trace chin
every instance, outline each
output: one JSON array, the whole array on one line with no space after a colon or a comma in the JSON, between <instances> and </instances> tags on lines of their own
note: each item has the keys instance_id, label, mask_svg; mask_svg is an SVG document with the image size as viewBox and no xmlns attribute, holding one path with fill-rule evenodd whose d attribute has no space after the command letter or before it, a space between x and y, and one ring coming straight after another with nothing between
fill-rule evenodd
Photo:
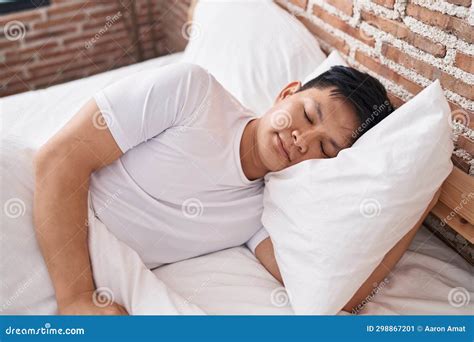
<instances>
[{"instance_id":1,"label":"chin","mask_svg":"<svg viewBox=\"0 0 474 342\"><path fill-rule=\"evenodd\" d=\"M281 166L281 165L277 167L274 171L275 172L280 171L288 167L288 165L285 165Z\"/></svg>"},{"instance_id":2,"label":"chin","mask_svg":"<svg viewBox=\"0 0 474 342\"><path fill-rule=\"evenodd\" d=\"M262 160L266 169L270 171L268 172L274 172L279 171L285 167L280 164L278 164L278 157L273 155L274 154L269 154L267 153L265 160Z\"/></svg>"},{"instance_id":3,"label":"chin","mask_svg":"<svg viewBox=\"0 0 474 342\"><path fill-rule=\"evenodd\" d=\"M282 165L278 160L279 157L277 156L272 156L273 160L269 161L267 169L268 168L271 172L275 172L280 171L286 168L288 166L286 165ZM276 163L275 161L276 159Z\"/></svg>"}]
</instances>

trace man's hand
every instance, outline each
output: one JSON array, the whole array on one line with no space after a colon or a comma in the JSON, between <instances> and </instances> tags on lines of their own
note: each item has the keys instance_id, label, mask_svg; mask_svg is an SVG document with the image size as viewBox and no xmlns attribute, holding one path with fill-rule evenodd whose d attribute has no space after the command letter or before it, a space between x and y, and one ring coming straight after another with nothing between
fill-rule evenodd
<instances>
[{"instance_id":1,"label":"man's hand","mask_svg":"<svg viewBox=\"0 0 474 342\"><path fill-rule=\"evenodd\" d=\"M80 294L74 297L66 304L58 308L59 314L62 315L129 315L125 308L115 302L102 306L101 302L96 304L93 298L96 296L95 291L88 291Z\"/></svg>"}]
</instances>

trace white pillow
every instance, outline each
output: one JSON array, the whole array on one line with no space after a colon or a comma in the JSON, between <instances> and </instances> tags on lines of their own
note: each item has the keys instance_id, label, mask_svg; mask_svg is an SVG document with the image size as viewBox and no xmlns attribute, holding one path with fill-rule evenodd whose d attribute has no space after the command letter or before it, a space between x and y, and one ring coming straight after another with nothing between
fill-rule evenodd
<instances>
[{"instance_id":1,"label":"white pillow","mask_svg":"<svg viewBox=\"0 0 474 342\"><path fill-rule=\"evenodd\" d=\"M324 72L328 70L333 66L340 65L347 66L347 64L344 59L339 53L337 50L333 50L328 56L315 70L304 79L303 84L305 84L318 76Z\"/></svg>"},{"instance_id":2,"label":"white pillow","mask_svg":"<svg viewBox=\"0 0 474 342\"><path fill-rule=\"evenodd\" d=\"M334 159L308 160L278 172L268 174L265 178L264 209L262 221L273 241L277 261L294 310L296 314L337 314L351 298L382 260L384 256L416 223L441 185L452 169L451 155L453 148L448 120L450 111L439 82L436 81L362 136L351 148L343 150Z\"/></svg>"},{"instance_id":3,"label":"white pillow","mask_svg":"<svg viewBox=\"0 0 474 342\"><path fill-rule=\"evenodd\" d=\"M260 116L269 109L282 88L291 81L301 80L318 66L326 57L320 49L317 41L304 25L287 12L271 1L224 1L200 0L194 10L193 24L186 32L191 35L183 57L183 61L197 64L205 68L232 94L245 106Z\"/></svg>"}]
</instances>

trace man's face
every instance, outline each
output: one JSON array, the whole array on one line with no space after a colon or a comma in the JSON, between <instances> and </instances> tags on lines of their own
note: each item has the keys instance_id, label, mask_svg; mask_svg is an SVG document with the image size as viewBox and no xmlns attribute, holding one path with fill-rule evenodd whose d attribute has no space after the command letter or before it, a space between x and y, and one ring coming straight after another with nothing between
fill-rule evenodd
<instances>
[{"instance_id":1,"label":"man's face","mask_svg":"<svg viewBox=\"0 0 474 342\"><path fill-rule=\"evenodd\" d=\"M296 93L300 86L300 82L292 82L280 94L274 106L261 118L257 130L257 146L259 155L265 167L271 171L278 171L308 159L331 158L336 156L340 150L349 147L353 143L352 133L357 129L359 122L352 104L347 100L330 95L331 89L317 89L313 88Z\"/></svg>"}]
</instances>

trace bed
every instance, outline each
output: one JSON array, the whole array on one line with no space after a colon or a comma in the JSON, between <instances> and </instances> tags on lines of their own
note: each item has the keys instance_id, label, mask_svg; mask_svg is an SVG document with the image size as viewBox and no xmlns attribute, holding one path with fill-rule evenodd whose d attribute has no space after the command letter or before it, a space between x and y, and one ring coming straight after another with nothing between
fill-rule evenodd
<instances>
[{"instance_id":1,"label":"bed","mask_svg":"<svg viewBox=\"0 0 474 342\"><path fill-rule=\"evenodd\" d=\"M292 310L281 286L264 268L244 245L156 268L152 271L158 278L188 301L197 305L207 314L264 315L291 315ZM409 249L378 291L358 314L367 315L392 314L407 315L414 314L447 315L471 314L472 307L464 305L474 293L474 284L472 280L472 266L424 227L418 233ZM36 148L40 146L53 134L65 124L68 120L92 94L106 85L133 72L153 68L180 61L182 54L176 54L160 57L93 76L44 89L15 95L0 99L0 109L2 121L2 137L18 136ZM36 314L38 310L31 308L24 308L23 313ZM55 314L50 309L39 311L44 314Z\"/></svg>"}]
</instances>

